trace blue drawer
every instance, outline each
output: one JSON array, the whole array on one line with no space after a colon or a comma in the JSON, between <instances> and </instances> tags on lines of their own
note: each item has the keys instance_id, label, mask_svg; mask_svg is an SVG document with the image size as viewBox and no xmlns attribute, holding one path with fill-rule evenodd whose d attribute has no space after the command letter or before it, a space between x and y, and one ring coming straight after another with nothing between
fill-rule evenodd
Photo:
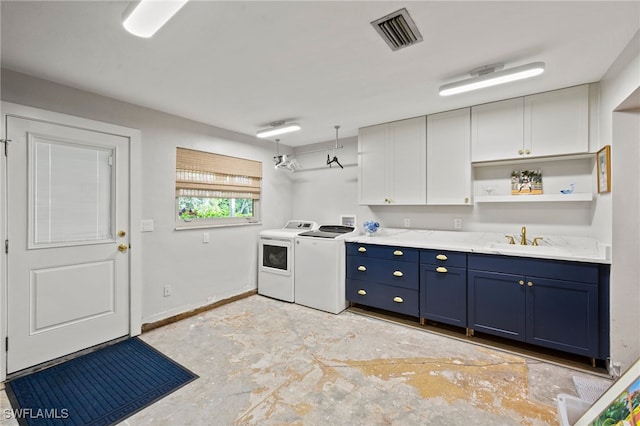
<instances>
[{"instance_id":1,"label":"blue drawer","mask_svg":"<svg viewBox=\"0 0 640 426\"><path fill-rule=\"evenodd\" d=\"M419 298L418 291L384 285L380 284L357 280L346 279L346 298L351 302L377 308L412 316L419 317Z\"/></svg>"},{"instance_id":2,"label":"blue drawer","mask_svg":"<svg viewBox=\"0 0 640 426\"><path fill-rule=\"evenodd\" d=\"M423 264L439 265L452 267L467 268L467 254L464 253L442 250L420 250L420 263Z\"/></svg>"},{"instance_id":3,"label":"blue drawer","mask_svg":"<svg viewBox=\"0 0 640 426\"><path fill-rule=\"evenodd\" d=\"M348 243L346 251L347 255L358 256L368 258L374 258L392 260L400 260L410 262L418 262L419 254L419 249L402 247L370 244Z\"/></svg>"},{"instance_id":4,"label":"blue drawer","mask_svg":"<svg viewBox=\"0 0 640 426\"><path fill-rule=\"evenodd\" d=\"M361 257L359 256L347 256L346 269L346 277L348 278L394 286L415 290L419 290L419 264L417 263Z\"/></svg>"}]
</instances>

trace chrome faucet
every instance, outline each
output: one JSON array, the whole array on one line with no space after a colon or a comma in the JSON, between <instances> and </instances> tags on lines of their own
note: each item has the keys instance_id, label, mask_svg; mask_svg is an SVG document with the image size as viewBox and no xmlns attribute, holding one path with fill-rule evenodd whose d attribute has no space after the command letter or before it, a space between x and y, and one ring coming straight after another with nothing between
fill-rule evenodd
<instances>
[{"instance_id":1,"label":"chrome faucet","mask_svg":"<svg viewBox=\"0 0 640 426\"><path fill-rule=\"evenodd\" d=\"M527 245L526 232L526 228L524 225L521 230L521 237L520 244L523 245Z\"/></svg>"}]
</instances>

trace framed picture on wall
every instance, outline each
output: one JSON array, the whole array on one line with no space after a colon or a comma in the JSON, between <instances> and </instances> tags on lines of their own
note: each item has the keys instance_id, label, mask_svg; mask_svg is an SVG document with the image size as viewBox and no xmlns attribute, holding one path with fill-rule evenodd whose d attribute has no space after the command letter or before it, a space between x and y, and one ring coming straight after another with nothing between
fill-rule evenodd
<instances>
[{"instance_id":1,"label":"framed picture on wall","mask_svg":"<svg viewBox=\"0 0 640 426\"><path fill-rule=\"evenodd\" d=\"M598 189L598 193L607 193L611 191L611 149L610 145L606 145L601 149L597 153L597 169Z\"/></svg>"}]
</instances>

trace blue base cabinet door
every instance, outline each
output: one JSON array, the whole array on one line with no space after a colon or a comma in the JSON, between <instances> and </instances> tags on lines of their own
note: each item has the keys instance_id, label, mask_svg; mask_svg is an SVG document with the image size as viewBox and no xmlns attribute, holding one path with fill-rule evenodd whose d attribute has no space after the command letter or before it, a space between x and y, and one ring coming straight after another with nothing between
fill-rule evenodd
<instances>
[{"instance_id":1,"label":"blue base cabinet door","mask_svg":"<svg viewBox=\"0 0 640 426\"><path fill-rule=\"evenodd\" d=\"M421 264L420 317L447 324L462 327L467 327L467 273L465 268L447 267Z\"/></svg>"},{"instance_id":2,"label":"blue base cabinet door","mask_svg":"<svg viewBox=\"0 0 640 426\"><path fill-rule=\"evenodd\" d=\"M526 294L525 277L518 275L469 270L468 275L468 327L475 330L524 342L526 338L526 316L525 312L526 306L525 300Z\"/></svg>"},{"instance_id":3,"label":"blue base cabinet door","mask_svg":"<svg viewBox=\"0 0 640 426\"><path fill-rule=\"evenodd\" d=\"M591 285L566 281L527 277L527 341L530 343L595 358L598 354L598 290L596 285Z\"/></svg>"}]
</instances>

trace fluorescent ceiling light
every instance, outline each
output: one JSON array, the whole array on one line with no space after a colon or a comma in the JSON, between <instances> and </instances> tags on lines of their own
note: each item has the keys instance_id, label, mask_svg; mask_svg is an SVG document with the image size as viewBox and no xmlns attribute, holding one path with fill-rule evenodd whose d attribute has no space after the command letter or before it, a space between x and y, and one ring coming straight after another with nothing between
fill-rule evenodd
<instances>
[{"instance_id":1,"label":"fluorescent ceiling light","mask_svg":"<svg viewBox=\"0 0 640 426\"><path fill-rule=\"evenodd\" d=\"M440 96L447 96L488 87L532 77L543 73L545 66L544 62L536 62L532 63L500 71L495 71L495 67L483 67L487 73L480 72L478 76L468 79L444 85L440 87L439 92Z\"/></svg>"},{"instance_id":2,"label":"fluorescent ceiling light","mask_svg":"<svg viewBox=\"0 0 640 426\"><path fill-rule=\"evenodd\" d=\"M260 138L265 138L291 132L300 130L301 128L300 124L294 123L275 122L270 124L272 127L260 130L255 135Z\"/></svg>"},{"instance_id":3,"label":"fluorescent ceiling light","mask_svg":"<svg viewBox=\"0 0 640 426\"><path fill-rule=\"evenodd\" d=\"M144 38L148 38L152 36L176 13L186 4L188 0L141 0L138 2L134 2L128 7L123 16L123 25L126 30L132 34Z\"/></svg>"}]
</instances>

